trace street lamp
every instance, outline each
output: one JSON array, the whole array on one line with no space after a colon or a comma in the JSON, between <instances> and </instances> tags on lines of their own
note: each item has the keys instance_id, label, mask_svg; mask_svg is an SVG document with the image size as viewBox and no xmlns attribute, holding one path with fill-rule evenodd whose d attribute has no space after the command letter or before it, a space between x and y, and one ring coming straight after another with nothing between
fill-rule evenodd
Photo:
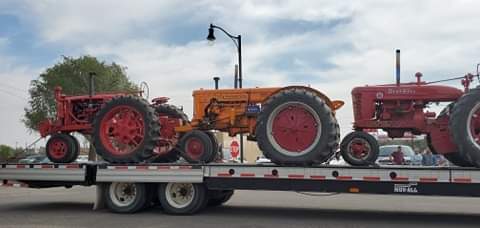
<instances>
[{"instance_id":1,"label":"street lamp","mask_svg":"<svg viewBox=\"0 0 480 228\"><path fill-rule=\"evenodd\" d=\"M230 38L231 38L237 48L238 54L238 88L242 88L242 62L241 41L241 35L235 36L232 35L222 28L218 26L211 24L208 30L208 33L207 40L212 42L216 40L214 33L214 29L217 29L223 32ZM244 159L243 136L241 132L240 137L240 158L242 164ZM237 86L237 79L235 76L234 83L234 87L236 90Z\"/></svg>"},{"instance_id":2,"label":"street lamp","mask_svg":"<svg viewBox=\"0 0 480 228\"><path fill-rule=\"evenodd\" d=\"M238 79L238 88L242 88L242 61L241 42L241 35L235 36L232 35L222 28L218 26L211 24L208 30L208 33L207 40L212 42L216 40L216 38L214 34L214 29L217 29L223 32L230 38L231 38L237 48L238 54L239 76ZM235 79L234 84L234 88L237 88L237 82Z\"/></svg>"}]
</instances>

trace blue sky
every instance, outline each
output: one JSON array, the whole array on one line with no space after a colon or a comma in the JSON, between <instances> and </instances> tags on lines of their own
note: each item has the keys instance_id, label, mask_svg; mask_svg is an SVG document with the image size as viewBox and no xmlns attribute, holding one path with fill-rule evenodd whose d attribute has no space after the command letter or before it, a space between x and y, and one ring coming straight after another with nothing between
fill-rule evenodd
<instances>
[{"instance_id":1,"label":"blue sky","mask_svg":"<svg viewBox=\"0 0 480 228\"><path fill-rule=\"evenodd\" d=\"M242 34L243 40L244 86L281 86L295 84L309 85L324 92L334 99L344 99L347 105L337 113L343 133L349 131L352 120L350 89L357 85L390 83L394 80L394 49L402 48L402 81L414 80L413 74L418 70L424 73L426 81L461 75L474 70L474 66L480 59L478 52L480 45L478 26L480 20L477 15L480 4L474 1L242 1L156 1L152 0L124 1L103 0L97 1L52 0L20 1L5 0L0 2L0 121L3 127L0 131L0 144L21 145L34 140L38 135L28 133L20 121L28 96L27 92L30 80L35 79L40 73L60 60L62 55L69 56L92 55L108 62L114 61L128 68L127 73L132 80L138 83L145 81L149 83L152 96L170 96L174 104L183 105L188 113L192 110L191 90L203 87L212 87L212 76L221 76L221 87L232 87L233 66L237 60L235 47L227 37L217 32L217 42L212 46L207 45L206 39L208 24L214 23L223 27L233 34Z\"/></svg>"}]
</instances>

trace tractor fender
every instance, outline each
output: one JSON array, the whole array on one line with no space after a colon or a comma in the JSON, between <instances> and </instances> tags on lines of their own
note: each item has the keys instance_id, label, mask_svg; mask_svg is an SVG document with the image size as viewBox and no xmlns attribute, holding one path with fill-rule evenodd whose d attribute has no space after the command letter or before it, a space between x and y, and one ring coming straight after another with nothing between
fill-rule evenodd
<instances>
[{"instance_id":1,"label":"tractor fender","mask_svg":"<svg viewBox=\"0 0 480 228\"><path fill-rule=\"evenodd\" d=\"M344 104L344 102L340 100L332 100L327 96L321 92L317 90L310 87L302 86L286 86L288 87L283 87L279 89L274 92L262 102L262 103L266 102L269 98L270 97L276 94L285 90L294 89L302 89L306 90L315 94L323 100L324 100L326 104L330 107L333 112L336 110L340 109Z\"/></svg>"}]
</instances>

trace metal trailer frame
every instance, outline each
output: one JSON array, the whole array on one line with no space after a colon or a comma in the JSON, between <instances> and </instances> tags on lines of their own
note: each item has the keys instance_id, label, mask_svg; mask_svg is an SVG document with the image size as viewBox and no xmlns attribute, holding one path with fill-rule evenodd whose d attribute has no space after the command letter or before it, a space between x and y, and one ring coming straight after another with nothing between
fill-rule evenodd
<instances>
[{"instance_id":1,"label":"metal trailer frame","mask_svg":"<svg viewBox=\"0 0 480 228\"><path fill-rule=\"evenodd\" d=\"M116 165L101 163L89 163L85 164L0 164L0 179L5 186L14 183L20 183L32 188L38 188L79 185L88 186L104 183L121 182L144 183L202 183L209 189L235 189L330 192L425 195L464 196L480 196L480 169L453 167L416 167L410 166L364 167L338 166L325 165L310 167L281 166L270 164L249 165L245 164L146 164L128 165Z\"/></svg>"}]
</instances>

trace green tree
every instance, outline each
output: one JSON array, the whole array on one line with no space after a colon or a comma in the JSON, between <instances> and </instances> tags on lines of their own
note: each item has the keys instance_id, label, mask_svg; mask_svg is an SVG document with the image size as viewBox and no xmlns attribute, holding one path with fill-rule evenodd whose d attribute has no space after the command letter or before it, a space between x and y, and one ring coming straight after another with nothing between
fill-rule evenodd
<instances>
[{"instance_id":1,"label":"green tree","mask_svg":"<svg viewBox=\"0 0 480 228\"><path fill-rule=\"evenodd\" d=\"M56 86L61 86L65 95L81 95L88 94L89 88L89 72L96 72L95 80L95 92L102 92L125 91L132 91L138 89L136 85L129 80L124 71L125 68L115 63L107 63L100 61L96 58L91 56L84 56L77 58L65 57L58 63L42 72L38 79L32 80L29 91L30 97L28 102L29 107L25 108L25 114L23 120L26 127L31 130L38 131L37 127L39 123L47 118L51 118L55 117L56 111L54 95L54 90Z\"/></svg>"},{"instance_id":2,"label":"green tree","mask_svg":"<svg viewBox=\"0 0 480 228\"><path fill-rule=\"evenodd\" d=\"M9 158L15 155L15 151L12 147L5 145L1 144L3 145L0 145L0 161L5 161Z\"/></svg>"}]
</instances>

